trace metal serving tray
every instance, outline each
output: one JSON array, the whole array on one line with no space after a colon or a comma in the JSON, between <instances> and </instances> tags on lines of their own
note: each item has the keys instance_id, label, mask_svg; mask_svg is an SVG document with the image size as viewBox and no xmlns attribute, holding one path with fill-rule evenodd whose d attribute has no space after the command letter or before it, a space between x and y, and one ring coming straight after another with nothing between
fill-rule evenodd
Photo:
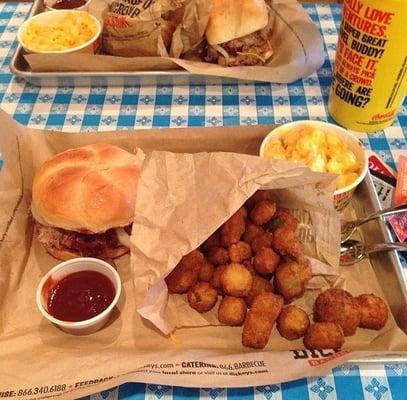
<instances>
[{"instance_id":1,"label":"metal serving tray","mask_svg":"<svg viewBox=\"0 0 407 400\"><path fill-rule=\"evenodd\" d=\"M142 71L90 72L33 72L30 68L24 57L24 50L19 44L10 63L10 70L14 75L22 78L36 86L91 86L89 85L102 86L147 85L174 85L207 84L236 83L238 79L194 74L184 70ZM35 0L30 11L29 18L44 11L43 0Z\"/></svg>"},{"instance_id":2,"label":"metal serving tray","mask_svg":"<svg viewBox=\"0 0 407 400\"><path fill-rule=\"evenodd\" d=\"M407 333L407 283L403 274L403 268L396 251L390 251L370 255L370 262L373 268L390 307L393 315L398 325L403 331ZM369 173L357 188L350 204L345 212L345 217L361 217L379 210L382 208L375 190L374 184ZM361 238L367 243L393 242L390 228L384 219L381 218L363 225L359 229ZM396 354L392 355L382 356L350 360L349 363L407 363L407 355ZM351 266L341 268L352 268Z\"/></svg>"}]
</instances>

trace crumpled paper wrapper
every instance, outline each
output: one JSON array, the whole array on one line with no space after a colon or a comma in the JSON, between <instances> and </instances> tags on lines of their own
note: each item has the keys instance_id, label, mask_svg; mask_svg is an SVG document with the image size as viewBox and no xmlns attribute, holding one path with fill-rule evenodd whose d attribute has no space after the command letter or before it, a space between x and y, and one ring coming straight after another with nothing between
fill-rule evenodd
<instances>
[{"instance_id":1,"label":"crumpled paper wrapper","mask_svg":"<svg viewBox=\"0 0 407 400\"><path fill-rule=\"evenodd\" d=\"M326 275L339 275L338 269L340 228L338 214L333 208L332 199L336 179L335 175L313 173L308 169L291 163L232 153L213 153L179 154L154 151L144 164L139 186L132 238L132 268L139 313L164 333L169 335L176 327L217 325L216 309L209 313L201 314L190 308L184 296L174 295L168 296L164 279L184 255L195 249L232 215L258 189L271 189L274 199L284 207L295 208L303 221L301 225L308 255L330 263L331 267L326 266ZM150 198L160 198L164 200L152 202ZM321 269L320 262L314 265Z\"/></svg>"},{"instance_id":2,"label":"crumpled paper wrapper","mask_svg":"<svg viewBox=\"0 0 407 400\"><path fill-rule=\"evenodd\" d=\"M341 352L304 350L301 340L290 342L280 337L275 329L264 351L255 351L241 346L241 328L215 326L205 320L185 328L186 317L194 319L193 310L183 306L184 298L180 295L179 319L168 313L165 304L166 292L155 285L171 266L221 224L259 187L270 187L278 200L300 210L307 206L310 215L302 218L304 229L309 225L309 216L313 221L337 221L327 202L332 176L314 173L290 163L268 161L238 153L256 154L262 139L272 127L265 126L181 129L68 134L24 128L0 110L0 125L6 134L0 135L0 147L4 162L0 177L0 393L9 392L14 399L76 398L131 381L170 385L205 387L239 387L271 384L324 373L351 358L390 354L402 354L407 348L407 338L396 325L392 316L380 332L359 329L356 335L347 339ZM57 263L32 236L32 222L29 216L32 180L35 171L47 159L61 151L95 142L108 142L133 152L141 148L146 157L142 170L136 206L131 259L128 255L118 259L117 268L122 280L122 295L112 318L103 330L88 336L75 336L64 333L42 317L35 304L35 291L42 276ZM325 263L312 265L323 281L314 282L304 299L304 307L309 307L317 288L329 283L344 286L355 295L366 292L384 296L369 261L364 261L350 268L334 270L331 277ZM317 223L306 234L321 233L316 242L309 240L309 252L315 257L331 260L337 257L323 241L330 227L336 233L335 223L327 229ZM164 320L170 329L179 327L172 336L163 335L157 328ZM154 323L140 317L139 307ZM140 293L147 290L149 298L140 300ZM163 305L163 314L157 313L157 306ZM293 187L295 180L302 185ZM205 153L217 150L224 153Z\"/></svg>"},{"instance_id":3,"label":"crumpled paper wrapper","mask_svg":"<svg viewBox=\"0 0 407 400\"><path fill-rule=\"evenodd\" d=\"M132 35L138 32L134 41L126 40L126 30L121 41L116 41L116 54L113 47L108 47L108 51L116 55L65 54L30 54L24 56L33 72L92 72L167 71L176 69L185 70L192 74L281 83L293 82L314 72L323 64L324 58L323 42L316 26L301 5L296 0L273 0L270 4L271 21L273 25L271 44L275 53L266 66L223 67L215 64L183 59L178 57L195 47L202 39L209 16L211 0L192 0L166 1L161 3L157 0L147 15L140 13L143 17L138 31L137 24L132 25ZM184 5L181 23L177 23L172 39L170 57L166 56L167 50L164 45L164 39L161 35L162 30L160 4L165 4L165 12L178 9L180 3ZM108 12L104 0L93 0L89 11L100 19ZM117 55L129 55L135 51L139 52L142 57L118 57ZM108 26L105 35L105 39L116 31ZM155 25L145 20L151 11L153 20L157 21ZM163 57L153 57L159 54Z\"/></svg>"}]
</instances>

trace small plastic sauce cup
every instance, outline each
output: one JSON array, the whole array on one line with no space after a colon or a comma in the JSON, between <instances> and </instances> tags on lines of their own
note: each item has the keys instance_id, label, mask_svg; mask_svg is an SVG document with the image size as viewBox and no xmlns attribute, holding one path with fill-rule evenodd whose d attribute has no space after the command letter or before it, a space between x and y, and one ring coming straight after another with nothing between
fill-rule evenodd
<instances>
[{"instance_id":1,"label":"small plastic sauce cup","mask_svg":"<svg viewBox=\"0 0 407 400\"><path fill-rule=\"evenodd\" d=\"M71 334L80 335L86 335L99 331L108 321L112 312L118 301L121 293L121 282L119 274L111 265L104 261L98 259L85 257L83 258L77 258L60 263L49 271L41 280L37 288L36 295L36 300L38 308L41 313L45 318L59 327L64 331ZM110 280L115 290L115 295L111 303L103 311L92 318L76 322L64 321L56 318L51 315L48 310L48 301L53 288L66 277L77 272L83 271L93 271L102 274Z\"/></svg>"}]
</instances>

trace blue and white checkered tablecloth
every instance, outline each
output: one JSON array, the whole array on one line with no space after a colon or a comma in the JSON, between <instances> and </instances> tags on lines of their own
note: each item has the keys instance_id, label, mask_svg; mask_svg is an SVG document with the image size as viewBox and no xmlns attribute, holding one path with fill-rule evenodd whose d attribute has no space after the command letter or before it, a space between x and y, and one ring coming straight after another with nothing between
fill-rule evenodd
<instances>
[{"instance_id":1,"label":"blue and white checkered tablecloth","mask_svg":"<svg viewBox=\"0 0 407 400\"><path fill-rule=\"evenodd\" d=\"M305 8L322 33L327 56L324 65L317 72L306 78L287 85L260 83L242 83L218 85L96 87L35 87L11 75L8 65L17 46L16 31L29 12L30 4L24 3L0 3L0 106L19 122L30 127L59 130L66 132L115 130L135 128L234 125L272 124L307 118L329 120L326 107L341 13L340 5L306 5ZM333 400L407 400L407 365L395 364L371 364L351 365L347 364L334 369L330 375L279 384L241 389L192 389L159 385L127 384L87 397L91 399L200 399ZM360 135L367 149L374 150L387 163L395 169L399 155L407 152L407 102L405 102L397 119L391 127L374 134Z\"/></svg>"}]
</instances>

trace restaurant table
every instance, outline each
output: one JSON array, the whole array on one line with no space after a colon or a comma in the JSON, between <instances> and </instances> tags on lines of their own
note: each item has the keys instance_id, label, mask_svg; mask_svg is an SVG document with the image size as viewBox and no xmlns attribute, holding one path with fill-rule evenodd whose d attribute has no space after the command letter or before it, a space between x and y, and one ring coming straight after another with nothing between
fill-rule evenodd
<instances>
[{"instance_id":1,"label":"restaurant table","mask_svg":"<svg viewBox=\"0 0 407 400\"><path fill-rule=\"evenodd\" d=\"M37 87L11 75L8 65L17 46L16 32L30 10L31 4L25 3L0 3L0 106L16 120L32 128L51 129L66 132L156 128L201 126L272 124L303 119L331 120L327 115L327 103L342 7L338 4L325 5L309 4L303 5L323 35L326 54L326 60L320 69L308 77L288 85L256 82L238 82L234 84L171 86L77 87ZM358 365L346 364L333 369L331 373L325 376L306 378L291 382L246 388L231 389L217 388L186 388L137 383L128 383L116 388L86 397L92 399L233 399L300 400L304 399L329 400L407 400L407 364L362 363ZM394 124L383 131L371 134L358 134L367 149L375 152L387 163L395 169L399 155L407 152L407 101ZM401 259L407 273L407 260L400 254Z\"/></svg>"}]
</instances>

